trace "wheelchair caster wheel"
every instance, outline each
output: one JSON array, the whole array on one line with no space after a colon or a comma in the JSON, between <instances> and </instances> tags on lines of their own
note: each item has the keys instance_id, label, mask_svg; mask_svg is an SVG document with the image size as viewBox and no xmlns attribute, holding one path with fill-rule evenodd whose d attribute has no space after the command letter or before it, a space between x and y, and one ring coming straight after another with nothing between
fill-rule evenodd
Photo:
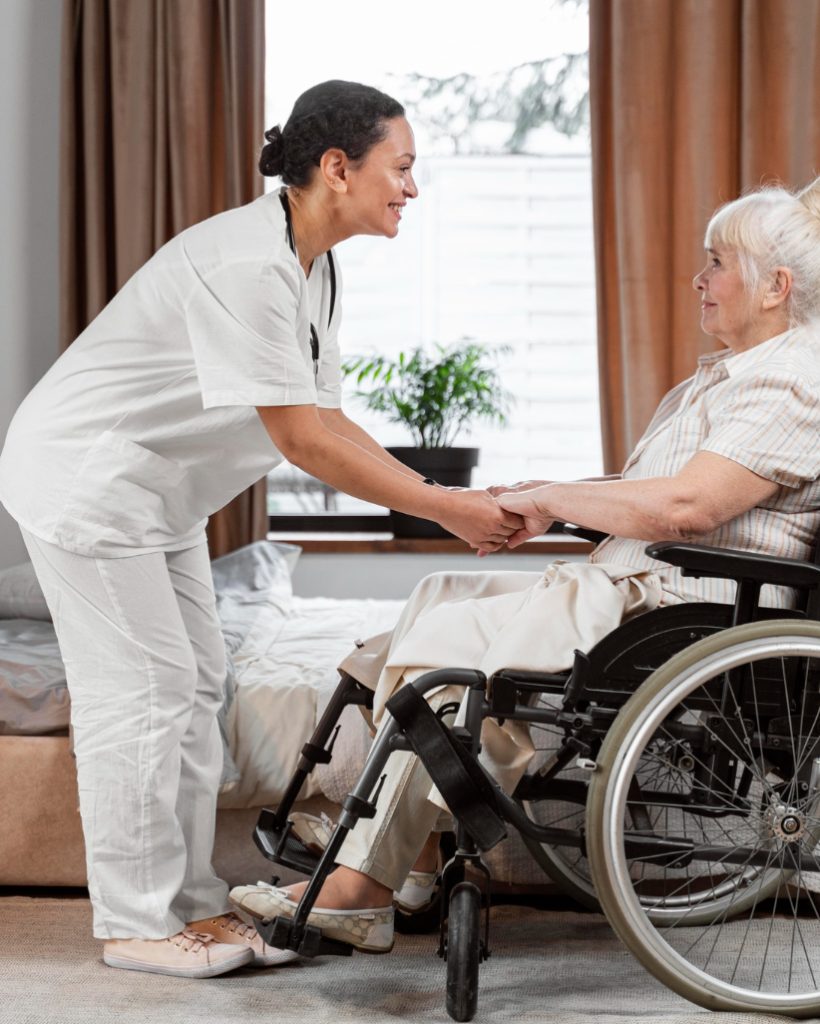
<instances>
[{"instance_id":1,"label":"wheelchair caster wheel","mask_svg":"<svg viewBox=\"0 0 820 1024\"><path fill-rule=\"evenodd\" d=\"M481 895L477 886L469 882L461 882L453 889L449 904L447 943L446 1009L451 1018L457 1021L470 1021L475 1014L478 1000L478 977L480 957L480 931Z\"/></svg>"}]
</instances>

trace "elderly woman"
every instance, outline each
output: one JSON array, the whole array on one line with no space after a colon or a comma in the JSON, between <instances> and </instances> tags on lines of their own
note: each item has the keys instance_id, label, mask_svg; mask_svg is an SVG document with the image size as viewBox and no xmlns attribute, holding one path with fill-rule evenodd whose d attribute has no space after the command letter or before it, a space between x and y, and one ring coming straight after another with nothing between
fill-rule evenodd
<instances>
[{"instance_id":1,"label":"elderly woman","mask_svg":"<svg viewBox=\"0 0 820 1024\"><path fill-rule=\"evenodd\" d=\"M513 488L492 488L502 506L523 516L525 527L509 538L510 547L542 532L553 519L569 520L610 534L583 565L551 565L543 577L526 573L437 575L420 583L391 636L377 638L347 660L346 669L376 690L374 711L377 721L394 689L428 669L456 665L490 671L506 666L555 670L569 666L574 648L586 649L629 616L659 605L691 600L732 601L733 582L682 578L680 571L647 558L643 549L652 541L685 540L799 558L808 556L820 520L820 177L798 195L779 188L761 190L726 205L714 215L705 233L706 265L692 283L701 296L701 325L726 347L701 359L695 376L674 388L663 400L619 478L565 483L530 481ZM327 935L371 952L391 948L393 891L402 888L410 903L432 882L435 852L428 838L441 810L427 774L413 754L392 754L374 819L360 821L346 840L310 918ZM516 785L532 750L524 726L486 721L482 735L482 761L504 787ZM292 916L301 890L248 885L232 891L232 901L256 917ZM769 588L764 603L786 605L792 595ZM434 705L458 695L444 689L429 698Z\"/></svg>"}]
</instances>

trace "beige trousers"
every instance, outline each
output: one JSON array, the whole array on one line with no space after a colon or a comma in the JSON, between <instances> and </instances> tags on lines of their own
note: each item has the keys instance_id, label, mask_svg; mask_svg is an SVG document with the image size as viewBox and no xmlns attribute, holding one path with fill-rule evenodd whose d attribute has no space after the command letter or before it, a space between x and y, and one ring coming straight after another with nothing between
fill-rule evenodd
<instances>
[{"instance_id":1,"label":"beige trousers","mask_svg":"<svg viewBox=\"0 0 820 1024\"><path fill-rule=\"evenodd\" d=\"M431 670L451 667L480 669L488 676L502 667L556 672L571 666L575 650L587 650L625 619L658 606L661 598L660 583L653 574L621 566L553 562L544 574L517 572L435 574L424 579L413 592L393 632L373 638L349 656L339 667L375 691L373 716L376 726L387 719L384 705L397 688ZM445 805L423 766L411 752L394 752L389 758L375 818L361 819L344 842L336 861L366 874L392 889L400 888ZM525 723L485 721L482 730L482 764L507 792L512 791L525 770L534 750ZM435 690L429 698L433 707L464 697L460 687Z\"/></svg>"}]
</instances>

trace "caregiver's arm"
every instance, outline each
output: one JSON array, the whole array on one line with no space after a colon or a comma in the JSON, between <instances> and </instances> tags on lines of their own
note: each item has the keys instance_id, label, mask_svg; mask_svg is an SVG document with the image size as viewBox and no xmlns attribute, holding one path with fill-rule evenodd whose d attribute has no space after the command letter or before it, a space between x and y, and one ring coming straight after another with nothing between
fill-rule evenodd
<instances>
[{"instance_id":1,"label":"caregiver's arm","mask_svg":"<svg viewBox=\"0 0 820 1024\"><path fill-rule=\"evenodd\" d=\"M404 475L420 481L424 478L415 471L402 463L389 453L366 431L352 420L348 418L341 408L326 408L316 407L319 417L325 426L336 434L346 438L372 454L383 463L390 466Z\"/></svg>"},{"instance_id":2,"label":"caregiver's arm","mask_svg":"<svg viewBox=\"0 0 820 1024\"><path fill-rule=\"evenodd\" d=\"M497 550L510 534L521 528L522 520L516 515L505 511L484 490L467 490L455 492L430 486L395 469L358 444L328 428L313 405L258 407L257 411L273 443L291 463L336 488L367 501L413 515L434 520L473 546L485 551Z\"/></svg>"},{"instance_id":3,"label":"caregiver's arm","mask_svg":"<svg viewBox=\"0 0 820 1024\"><path fill-rule=\"evenodd\" d=\"M699 452L675 476L593 482L552 483L530 490L498 496L497 500L502 506L523 516L526 527L509 538L508 547L516 547L530 537L540 535L552 520L559 519L617 536L650 541L691 540L708 533L772 496L779 489L777 485L727 458L710 452Z\"/></svg>"}]
</instances>

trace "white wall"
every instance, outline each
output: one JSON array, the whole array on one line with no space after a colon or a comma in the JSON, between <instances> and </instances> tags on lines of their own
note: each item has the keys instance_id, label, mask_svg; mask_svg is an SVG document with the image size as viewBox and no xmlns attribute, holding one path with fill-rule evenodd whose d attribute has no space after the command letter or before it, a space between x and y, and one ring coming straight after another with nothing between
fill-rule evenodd
<instances>
[{"instance_id":1,"label":"white wall","mask_svg":"<svg viewBox=\"0 0 820 1024\"><path fill-rule=\"evenodd\" d=\"M60 40L62 3L58 0L0 0L0 139L0 222L3 226L0 283L0 440L18 404L58 354L58 213ZM27 557L15 523L0 506L0 569L16 563Z\"/></svg>"},{"instance_id":2,"label":"white wall","mask_svg":"<svg viewBox=\"0 0 820 1024\"><path fill-rule=\"evenodd\" d=\"M301 597L372 598L407 598L417 582L430 573L445 571L474 572L493 570L510 571L543 572L551 557L544 554L520 554L494 555L488 559L479 559L476 555L379 553L365 554L335 554L302 552L293 575L293 592ZM554 557L567 561L584 561L584 555L561 554Z\"/></svg>"}]
</instances>

